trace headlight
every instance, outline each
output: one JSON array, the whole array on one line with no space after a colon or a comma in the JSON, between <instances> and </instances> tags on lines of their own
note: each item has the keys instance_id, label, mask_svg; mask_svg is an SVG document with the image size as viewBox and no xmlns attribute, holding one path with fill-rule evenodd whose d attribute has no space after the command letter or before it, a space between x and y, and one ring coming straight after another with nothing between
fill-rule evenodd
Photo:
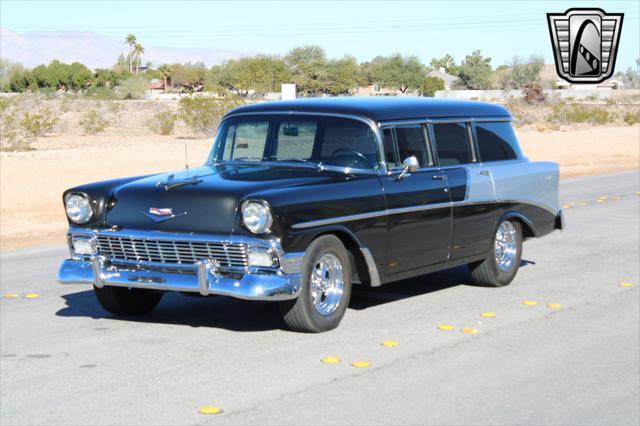
<instances>
[{"instance_id":1,"label":"headlight","mask_svg":"<svg viewBox=\"0 0 640 426\"><path fill-rule=\"evenodd\" d=\"M75 193L66 197L65 205L67 217L74 223L81 224L87 223L91 218L93 214L89 199L86 195Z\"/></svg>"},{"instance_id":2,"label":"headlight","mask_svg":"<svg viewBox=\"0 0 640 426\"><path fill-rule=\"evenodd\" d=\"M241 209L243 222L246 228L251 232L255 234L262 234L269 231L273 222L272 216L269 208L265 201L245 201L242 205Z\"/></svg>"}]
</instances>

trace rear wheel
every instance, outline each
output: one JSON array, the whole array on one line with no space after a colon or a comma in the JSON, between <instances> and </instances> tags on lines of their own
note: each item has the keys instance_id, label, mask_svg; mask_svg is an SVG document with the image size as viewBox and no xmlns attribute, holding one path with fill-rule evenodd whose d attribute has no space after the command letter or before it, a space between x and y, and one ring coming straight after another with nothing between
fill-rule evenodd
<instances>
[{"instance_id":1,"label":"rear wheel","mask_svg":"<svg viewBox=\"0 0 640 426\"><path fill-rule=\"evenodd\" d=\"M522 251L523 232L520 223L516 221L505 220L500 222L494 235L492 246L489 254L485 260L480 262L474 263L469 265L470 272L474 283L487 286L498 287L508 285L514 278L518 271L521 259Z\"/></svg>"},{"instance_id":2,"label":"rear wheel","mask_svg":"<svg viewBox=\"0 0 640 426\"><path fill-rule=\"evenodd\" d=\"M126 316L142 315L150 312L157 306L161 299L163 294L162 292L153 290L135 289L120 287L105 286L100 288L94 286L94 292L98 301L103 308L112 314Z\"/></svg>"},{"instance_id":3,"label":"rear wheel","mask_svg":"<svg viewBox=\"0 0 640 426\"><path fill-rule=\"evenodd\" d=\"M332 235L326 235L318 238L312 242L306 252L302 269L301 291L297 299L279 303L280 308L284 321L291 330L304 332L323 332L337 327L344 315L350 299L351 291L351 279L352 273L348 253L340 239Z\"/></svg>"}]
</instances>

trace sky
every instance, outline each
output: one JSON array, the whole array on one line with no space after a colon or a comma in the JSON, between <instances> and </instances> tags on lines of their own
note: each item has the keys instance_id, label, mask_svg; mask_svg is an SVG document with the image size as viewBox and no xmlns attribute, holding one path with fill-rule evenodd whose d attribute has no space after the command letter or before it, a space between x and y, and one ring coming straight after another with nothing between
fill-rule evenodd
<instances>
[{"instance_id":1,"label":"sky","mask_svg":"<svg viewBox=\"0 0 640 426\"><path fill-rule=\"evenodd\" d=\"M71 0L67 1L0 0L0 26L18 33L30 31L90 31L120 39L133 32L144 46L214 47L253 53L284 54L295 45L316 44L324 48L330 58L351 55L362 61L397 52L407 55L417 55L424 63L450 52L458 62L475 49L490 57L495 68L515 57L543 56L546 63L554 63L546 19L546 12L561 13L572 7L600 7L606 11L625 14L617 60L616 70L624 70L635 65L635 61L640 55L640 1L586 1L578 2L556 1L389 1L376 0L315 2L311 1L172 1L166 0L130 1Z\"/></svg>"}]
</instances>

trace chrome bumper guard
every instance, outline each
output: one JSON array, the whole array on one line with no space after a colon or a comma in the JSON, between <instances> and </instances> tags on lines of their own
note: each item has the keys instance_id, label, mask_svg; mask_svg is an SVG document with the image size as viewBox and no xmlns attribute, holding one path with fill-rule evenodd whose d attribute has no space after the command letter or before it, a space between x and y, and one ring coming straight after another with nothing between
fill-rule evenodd
<instances>
[{"instance_id":1,"label":"chrome bumper guard","mask_svg":"<svg viewBox=\"0 0 640 426\"><path fill-rule=\"evenodd\" d=\"M256 269L230 273L222 271L215 260L203 259L190 266L184 265L179 268L173 268L168 264L163 267L141 263L121 263L96 254L85 258L74 256L72 247L72 258L63 261L58 270L57 278L60 283L67 284L79 283L92 284L99 288L106 286L199 293L203 295L222 295L246 300L265 301L279 301L295 299L300 291L300 267L304 253L278 253L280 268L269 271Z\"/></svg>"}]
</instances>

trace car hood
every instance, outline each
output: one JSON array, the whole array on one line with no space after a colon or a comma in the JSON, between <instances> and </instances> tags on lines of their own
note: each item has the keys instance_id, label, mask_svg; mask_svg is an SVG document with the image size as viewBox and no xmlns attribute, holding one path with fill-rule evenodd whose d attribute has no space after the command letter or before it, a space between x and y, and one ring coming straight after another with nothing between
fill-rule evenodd
<instances>
[{"instance_id":1,"label":"car hood","mask_svg":"<svg viewBox=\"0 0 640 426\"><path fill-rule=\"evenodd\" d=\"M105 220L108 225L124 228L173 232L214 233L230 233L234 231L239 203L243 199L250 198L251 194L270 189L313 185L345 180L349 176L344 173L302 166L243 164L205 166L193 169L155 175L128 182L116 188L113 192L113 201L105 216Z\"/></svg>"}]
</instances>

